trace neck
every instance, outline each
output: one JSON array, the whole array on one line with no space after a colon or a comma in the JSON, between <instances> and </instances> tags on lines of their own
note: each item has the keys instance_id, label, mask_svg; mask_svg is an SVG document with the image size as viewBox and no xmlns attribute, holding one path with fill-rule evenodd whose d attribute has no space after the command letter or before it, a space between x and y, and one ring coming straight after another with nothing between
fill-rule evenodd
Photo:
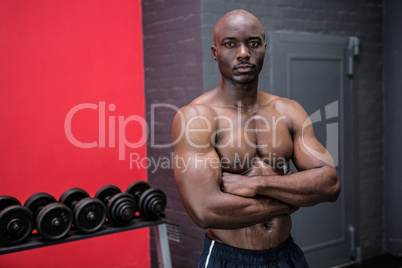
<instances>
[{"instance_id":1,"label":"neck","mask_svg":"<svg viewBox=\"0 0 402 268\"><path fill-rule=\"evenodd\" d=\"M258 80L252 83L248 84L238 84L224 78L221 79L220 85L223 96L226 103L230 105L234 105L236 107L252 108L257 104L258 86Z\"/></svg>"}]
</instances>

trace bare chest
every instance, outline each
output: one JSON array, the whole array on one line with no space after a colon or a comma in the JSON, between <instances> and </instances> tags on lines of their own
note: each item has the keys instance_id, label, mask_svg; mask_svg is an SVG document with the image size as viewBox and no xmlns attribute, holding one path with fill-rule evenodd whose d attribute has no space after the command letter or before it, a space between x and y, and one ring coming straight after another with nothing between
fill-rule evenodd
<instances>
[{"instance_id":1,"label":"bare chest","mask_svg":"<svg viewBox=\"0 0 402 268\"><path fill-rule=\"evenodd\" d=\"M257 175L271 174L273 173L280 174L292 155L293 149L293 143L290 130L289 121L287 118L269 110L264 110L257 113L249 114L230 111L225 111L224 116L220 116L216 119L217 127L215 138L215 148L221 160L222 170L227 172Z\"/></svg>"}]
</instances>

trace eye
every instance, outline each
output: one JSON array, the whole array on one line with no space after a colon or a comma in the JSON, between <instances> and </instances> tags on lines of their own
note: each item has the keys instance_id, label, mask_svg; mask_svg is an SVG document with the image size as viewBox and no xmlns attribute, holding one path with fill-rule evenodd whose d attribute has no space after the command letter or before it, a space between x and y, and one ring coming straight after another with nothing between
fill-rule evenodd
<instances>
[{"instance_id":1,"label":"eye","mask_svg":"<svg viewBox=\"0 0 402 268\"><path fill-rule=\"evenodd\" d=\"M230 42L226 42L225 45L224 43L225 47L230 48L235 47L235 42L231 41L228 41Z\"/></svg>"},{"instance_id":2,"label":"eye","mask_svg":"<svg viewBox=\"0 0 402 268\"><path fill-rule=\"evenodd\" d=\"M255 41L252 41L249 43L250 47L251 47L255 48L259 46L259 42Z\"/></svg>"}]
</instances>

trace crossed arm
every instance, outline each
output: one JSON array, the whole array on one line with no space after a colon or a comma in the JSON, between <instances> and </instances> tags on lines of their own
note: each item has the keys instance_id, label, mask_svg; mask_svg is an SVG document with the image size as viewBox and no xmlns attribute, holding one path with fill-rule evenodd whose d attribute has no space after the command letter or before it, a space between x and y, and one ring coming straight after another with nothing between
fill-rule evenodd
<instances>
[{"instance_id":1,"label":"crossed arm","mask_svg":"<svg viewBox=\"0 0 402 268\"><path fill-rule=\"evenodd\" d=\"M227 193L221 191L221 182L222 176L219 156L216 151L211 142L211 137L215 130L213 124L210 126L202 120L193 121L191 128L205 130L194 133L189 133L187 137L184 133L185 124L193 117L203 114L212 123L214 115L207 107L191 107L187 106L182 109L175 118L173 124L173 134L175 161L174 171L176 183L184 206L189 215L196 224L203 228L228 229L235 229L250 226L267 221L272 218L281 215L290 214L299 208L268 197L257 197L249 198Z\"/></svg>"},{"instance_id":2,"label":"crossed arm","mask_svg":"<svg viewBox=\"0 0 402 268\"><path fill-rule=\"evenodd\" d=\"M331 158L324 148L315 138L312 126L303 124L309 118L302 107L293 103L291 107L287 107L288 115L293 124L293 136L294 150L292 160L300 172L283 176L262 176L246 177L238 174L222 173L218 154L213 146L211 137L216 130L213 123L215 114L210 108L200 105L185 106L176 116L173 123L173 134L175 161L174 173L177 186L186 211L197 225L203 228L232 229L246 227L267 221L275 216L290 214L302 206L309 206L326 201L336 201L340 191L340 184ZM211 124L201 119L192 121L191 129L203 130L196 133L188 133L186 122L202 114Z\"/></svg>"},{"instance_id":3,"label":"crossed arm","mask_svg":"<svg viewBox=\"0 0 402 268\"><path fill-rule=\"evenodd\" d=\"M304 109L297 102L291 101L284 112L291 121L293 126L292 130L294 147L292 160L299 172L286 175L287 176L244 176L236 174L224 173L222 176L222 188L224 192L247 197L253 197L257 195L267 196L298 207L312 206L325 201L333 202L337 200L341 189L340 183L333 160L326 149L321 145L315 137L312 125L310 120Z\"/></svg>"}]
</instances>

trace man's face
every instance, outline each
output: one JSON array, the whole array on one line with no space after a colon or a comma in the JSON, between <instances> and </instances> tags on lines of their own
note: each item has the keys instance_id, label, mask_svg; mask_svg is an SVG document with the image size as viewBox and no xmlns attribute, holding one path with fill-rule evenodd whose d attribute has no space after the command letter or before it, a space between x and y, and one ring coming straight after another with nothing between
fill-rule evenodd
<instances>
[{"instance_id":1,"label":"man's face","mask_svg":"<svg viewBox=\"0 0 402 268\"><path fill-rule=\"evenodd\" d=\"M237 84L249 84L258 81L258 76L262 68L265 55L266 44L264 40L264 31L261 25L257 19L239 15L234 15L220 21L215 33L215 46L211 46L213 58L218 61L219 70L224 77Z\"/></svg>"}]
</instances>

